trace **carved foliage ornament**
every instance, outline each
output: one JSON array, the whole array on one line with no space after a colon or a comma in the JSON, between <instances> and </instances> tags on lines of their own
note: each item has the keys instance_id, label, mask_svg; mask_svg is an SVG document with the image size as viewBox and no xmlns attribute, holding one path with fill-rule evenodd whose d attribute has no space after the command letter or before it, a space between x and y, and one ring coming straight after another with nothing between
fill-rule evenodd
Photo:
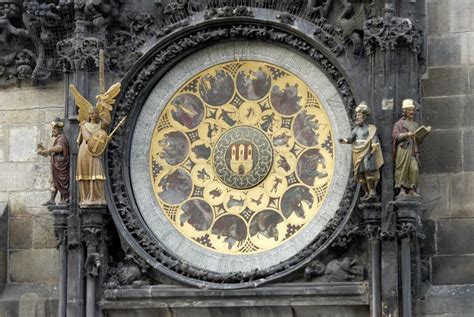
<instances>
[{"instance_id":1,"label":"carved foliage ornament","mask_svg":"<svg viewBox=\"0 0 474 317\"><path fill-rule=\"evenodd\" d=\"M126 238L134 245L139 245L141 250L146 253L150 261L156 261L161 271L182 281L196 285L206 285L210 287L220 287L218 283L223 283L232 287L244 287L250 285L256 285L275 278L300 267L324 246L337 231L351 209L356 184L351 180L347 187L339 208L334 216L328 223L326 227L311 244L288 260L263 270L258 269L248 272L222 273L209 272L195 267L184 261L176 258L164 250L163 246L144 229L138 214L132 206L129 192L125 190L124 175L128 173L124 158L126 137L122 129L109 146L107 154L107 165L110 182L113 205L116 210L113 214L119 217L120 226L124 226L127 230ZM355 106L354 98L348 85L342 74L332 62L325 57L316 47L294 35L272 28L255 25L240 25L212 28L192 33L163 47L155 53L146 67L136 72L125 85L125 93L116 108L113 120L117 120L129 112L137 102L137 97L157 73L165 64L174 63L182 52L230 38L259 39L283 44L309 56L337 86L350 118Z\"/></svg>"}]
</instances>

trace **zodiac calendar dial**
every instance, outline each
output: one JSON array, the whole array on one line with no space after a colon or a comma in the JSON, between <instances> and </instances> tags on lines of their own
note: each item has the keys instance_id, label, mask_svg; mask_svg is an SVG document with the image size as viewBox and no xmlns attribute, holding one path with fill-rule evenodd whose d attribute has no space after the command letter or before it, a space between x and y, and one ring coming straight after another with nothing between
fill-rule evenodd
<instances>
[{"instance_id":1,"label":"zodiac calendar dial","mask_svg":"<svg viewBox=\"0 0 474 317\"><path fill-rule=\"evenodd\" d=\"M332 126L317 94L295 75L281 67L265 62L248 60L222 63L209 68L190 78L168 101L154 129L149 153L149 170L156 199L167 219L184 237L205 248L220 253L232 255L252 254L272 249L291 239L297 239L298 233L317 215L329 189L334 172L335 158Z\"/></svg>"}]
</instances>

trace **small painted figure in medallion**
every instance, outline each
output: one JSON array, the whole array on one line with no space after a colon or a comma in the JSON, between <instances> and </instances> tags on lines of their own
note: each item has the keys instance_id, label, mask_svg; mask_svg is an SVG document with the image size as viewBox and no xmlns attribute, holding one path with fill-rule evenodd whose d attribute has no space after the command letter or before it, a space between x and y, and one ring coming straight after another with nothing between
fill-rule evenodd
<instances>
[{"instance_id":1,"label":"small painted figure in medallion","mask_svg":"<svg viewBox=\"0 0 474 317\"><path fill-rule=\"evenodd\" d=\"M37 153L42 156L50 156L50 160L52 176L52 184L50 194L50 199L42 205L54 205L58 191L60 194L60 204L67 204L69 200L69 142L63 132L64 123L57 117L55 120L51 122L53 142L51 147L45 149L42 144L38 144L37 149Z\"/></svg>"},{"instance_id":2,"label":"small painted figure in medallion","mask_svg":"<svg viewBox=\"0 0 474 317\"><path fill-rule=\"evenodd\" d=\"M414 120L415 102L411 99L404 99L402 105L403 115L401 119L394 124L392 135L393 151L395 166L395 188L400 190L400 195L405 195L420 196L417 192L419 179L419 167L420 163L419 156L418 147L426 135L431 131L431 127L419 126Z\"/></svg>"},{"instance_id":3,"label":"small painted figure in medallion","mask_svg":"<svg viewBox=\"0 0 474 317\"><path fill-rule=\"evenodd\" d=\"M305 204L309 209L313 207L314 201L314 197L310 191L309 187L297 185L287 190L283 196L281 202L281 210L283 214L287 219L294 213L298 218L305 219Z\"/></svg>"},{"instance_id":4,"label":"small painted figure in medallion","mask_svg":"<svg viewBox=\"0 0 474 317\"><path fill-rule=\"evenodd\" d=\"M218 239L224 236L224 242L227 243L228 249L229 251L235 246L239 247L246 240L247 236L247 227L245 221L238 216L234 215L224 215L216 220L212 228L212 234L217 235Z\"/></svg>"},{"instance_id":5,"label":"small painted figure in medallion","mask_svg":"<svg viewBox=\"0 0 474 317\"><path fill-rule=\"evenodd\" d=\"M268 110L264 112L263 111L260 122L260 127L261 129L269 134L272 134L276 132L281 126L282 120L280 116L273 111L272 110Z\"/></svg>"},{"instance_id":6,"label":"small painted figure in medallion","mask_svg":"<svg viewBox=\"0 0 474 317\"><path fill-rule=\"evenodd\" d=\"M299 179L305 184L309 186L314 186L317 179L322 179L327 178L328 174L326 170L326 160L321 153L319 149L309 149L302 154L299 158L297 164L297 174Z\"/></svg>"},{"instance_id":7,"label":"small painted figure in medallion","mask_svg":"<svg viewBox=\"0 0 474 317\"><path fill-rule=\"evenodd\" d=\"M317 131L319 130L319 126L315 111L308 110L304 110L297 115L293 125L293 131L297 142L304 146L312 147L318 145L318 139L319 135Z\"/></svg>"},{"instance_id":8,"label":"small painted figure in medallion","mask_svg":"<svg viewBox=\"0 0 474 317\"><path fill-rule=\"evenodd\" d=\"M258 67L258 70L249 69L240 71L237 76L237 88L241 96L248 100L254 101L262 98L269 92L271 85L271 79L269 75L265 72L263 67Z\"/></svg>"},{"instance_id":9,"label":"small painted figure in medallion","mask_svg":"<svg viewBox=\"0 0 474 317\"><path fill-rule=\"evenodd\" d=\"M200 82L199 90L202 97L209 105L214 106L221 106L229 102L232 97L234 93L234 83L231 75L225 71L221 69L217 69L204 75L201 79Z\"/></svg>"},{"instance_id":10,"label":"small painted figure in medallion","mask_svg":"<svg viewBox=\"0 0 474 317\"><path fill-rule=\"evenodd\" d=\"M166 204L175 205L181 203L188 198L191 193L193 187L191 177L183 168L179 168L164 176L159 180L158 186L161 190L158 195Z\"/></svg>"},{"instance_id":11,"label":"small painted figure in medallion","mask_svg":"<svg viewBox=\"0 0 474 317\"><path fill-rule=\"evenodd\" d=\"M251 237L261 235L269 239L273 239L278 242L279 237L278 224L284 221L283 217L277 212L273 210L268 209L257 213L250 222L249 229Z\"/></svg>"},{"instance_id":12,"label":"small painted figure in medallion","mask_svg":"<svg viewBox=\"0 0 474 317\"><path fill-rule=\"evenodd\" d=\"M186 137L182 132L176 131L169 131L163 134L163 138L159 141L159 145L162 150L158 153L160 158L165 160L169 164L174 166L179 164L185 160L188 154L189 150L189 145L188 141Z\"/></svg>"},{"instance_id":13,"label":"small painted figure in medallion","mask_svg":"<svg viewBox=\"0 0 474 317\"><path fill-rule=\"evenodd\" d=\"M171 103L170 110L171 115L174 121L180 124L179 125L191 130L196 128L202 120L204 116L204 106L202 102L197 96L187 93L175 97Z\"/></svg>"},{"instance_id":14,"label":"small painted figure in medallion","mask_svg":"<svg viewBox=\"0 0 474 317\"><path fill-rule=\"evenodd\" d=\"M366 103L362 102L356 109L355 127L348 138L343 138L338 141L341 143L352 144L352 155L354 176L364 189L365 195L360 199L365 200L376 198L376 187L380 177L379 170L383 164L383 158L378 137L377 136L377 130L376 126L367 123L367 119L370 114L370 110Z\"/></svg>"},{"instance_id":15,"label":"small painted figure in medallion","mask_svg":"<svg viewBox=\"0 0 474 317\"><path fill-rule=\"evenodd\" d=\"M206 201L199 199L191 199L182 205L181 208L183 212L179 217L180 225L183 226L188 222L196 231L204 231L208 230L211 226L213 221L213 214L212 209Z\"/></svg>"},{"instance_id":16,"label":"small painted figure in medallion","mask_svg":"<svg viewBox=\"0 0 474 317\"><path fill-rule=\"evenodd\" d=\"M239 108L239 113L240 121L245 124L250 125L257 123L261 115L261 109L259 105L255 103L251 102L244 102Z\"/></svg>"},{"instance_id":17,"label":"small painted figure in medallion","mask_svg":"<svg viewBox=\"0 0 474 317\"><path fill-rule=\"evenodd\" d=\"M285 115L292 115L298 112L302 108L301 103L302 96L298 95L301 93L297 90L299 89L298 83L290 84L291 83L286 83L282 90L278 85L273 85L271 92L271 101L273 106L280 114Z\"/></svg>"}]
</instances>

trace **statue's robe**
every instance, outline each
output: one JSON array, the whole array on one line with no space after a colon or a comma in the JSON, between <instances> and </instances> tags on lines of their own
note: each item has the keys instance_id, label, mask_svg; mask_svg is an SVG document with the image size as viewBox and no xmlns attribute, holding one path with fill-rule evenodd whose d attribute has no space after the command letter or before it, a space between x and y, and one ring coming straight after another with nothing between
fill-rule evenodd
<instances>
[{"instance_id":1,"label":"statue's robe","mask_svg":"<svg viewBox=\"0 0 474 317\"><path fill-rule=\"evenodd\" d=\"M392 135L392 140L395 169L394 177L395 179L395 187L398 188L403 187L412 189L418 187L419 175L419 166L418 145L414 138L406 138L403 134L416 131L418 129L418 125L415 121L410 121L405 118L402 118L394 124Z\"/></svg>"},{"instance_id":2,"label":"statue's robe","mask_svg":"<svg viewBox=\"0 0 474 317\"><path fill-rule=\"evenodd\" d=\"M374 180L380 180L380 175L379 170L384 162L380 146L376 148L375 152L372 154L372 144L380 144L377 135L376 136L377 129L374 125L365 125L361 126L358 126L353 129L347 141L353 144L352 149L352 155L354 170L354 176L358 179L364 178L363 175L369 173Z\"/></svg>"},{"instance_id":3,"label":"statue's robe","mask_svg":"<svg viewBox=\"0 0 474 317\"><path fill-rule=\"evenodd\" d=\"M89 152L87 146L87 141L91 138L92 134L102 128L100 123L83 122L85 123L81 123L80 132L77 141L79 145L77 164L76 180L79 182L80 198L80 204L85 205L102 204L106 204L104 188L105 175L102 160L100 156L92 156Z\"/></svg>"},{"instance_id":4,"label":"statue's robe","mask_svg":"<svg viewBox=\"0 0 474 317\"><path fill-rule=\"evenodd\" d=\"M50 158L52 174L53 183L55 190L59 191L61 197L61 201L67 201L69 197L69 169L70 165L69 154L69 143L65 135L61 133L54 139L52 147L61 147L62 151L54 153Z\"/></svg>"}]
</instances>

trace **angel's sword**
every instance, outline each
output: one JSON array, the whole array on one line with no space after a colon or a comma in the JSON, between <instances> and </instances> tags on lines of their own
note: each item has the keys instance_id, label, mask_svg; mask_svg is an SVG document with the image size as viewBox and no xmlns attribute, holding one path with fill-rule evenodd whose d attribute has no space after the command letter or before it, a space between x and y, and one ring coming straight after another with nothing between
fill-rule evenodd
<instances>
[{"instance_id":1,"label":"angel's sword","mask_svg":"<svg viewBox=\"0 0 474 317\"><path fill-rule=\"evenodd\" d=\"M105 92L105 62L104 53L103 49L100 49L99 52L99 94L104 94Z\"/></svg>"},{"instance_id":2,"label":"angel's sword","mask_svg":"<svg viewBox=\"0 0 474 317\"><path fill-rule=\"evenodd\" d=\"M126 115L118 124L108 136L109 141L110 140L116 131L122 126L125 121L127 117Z\"/></svg>"}]
</instances>

